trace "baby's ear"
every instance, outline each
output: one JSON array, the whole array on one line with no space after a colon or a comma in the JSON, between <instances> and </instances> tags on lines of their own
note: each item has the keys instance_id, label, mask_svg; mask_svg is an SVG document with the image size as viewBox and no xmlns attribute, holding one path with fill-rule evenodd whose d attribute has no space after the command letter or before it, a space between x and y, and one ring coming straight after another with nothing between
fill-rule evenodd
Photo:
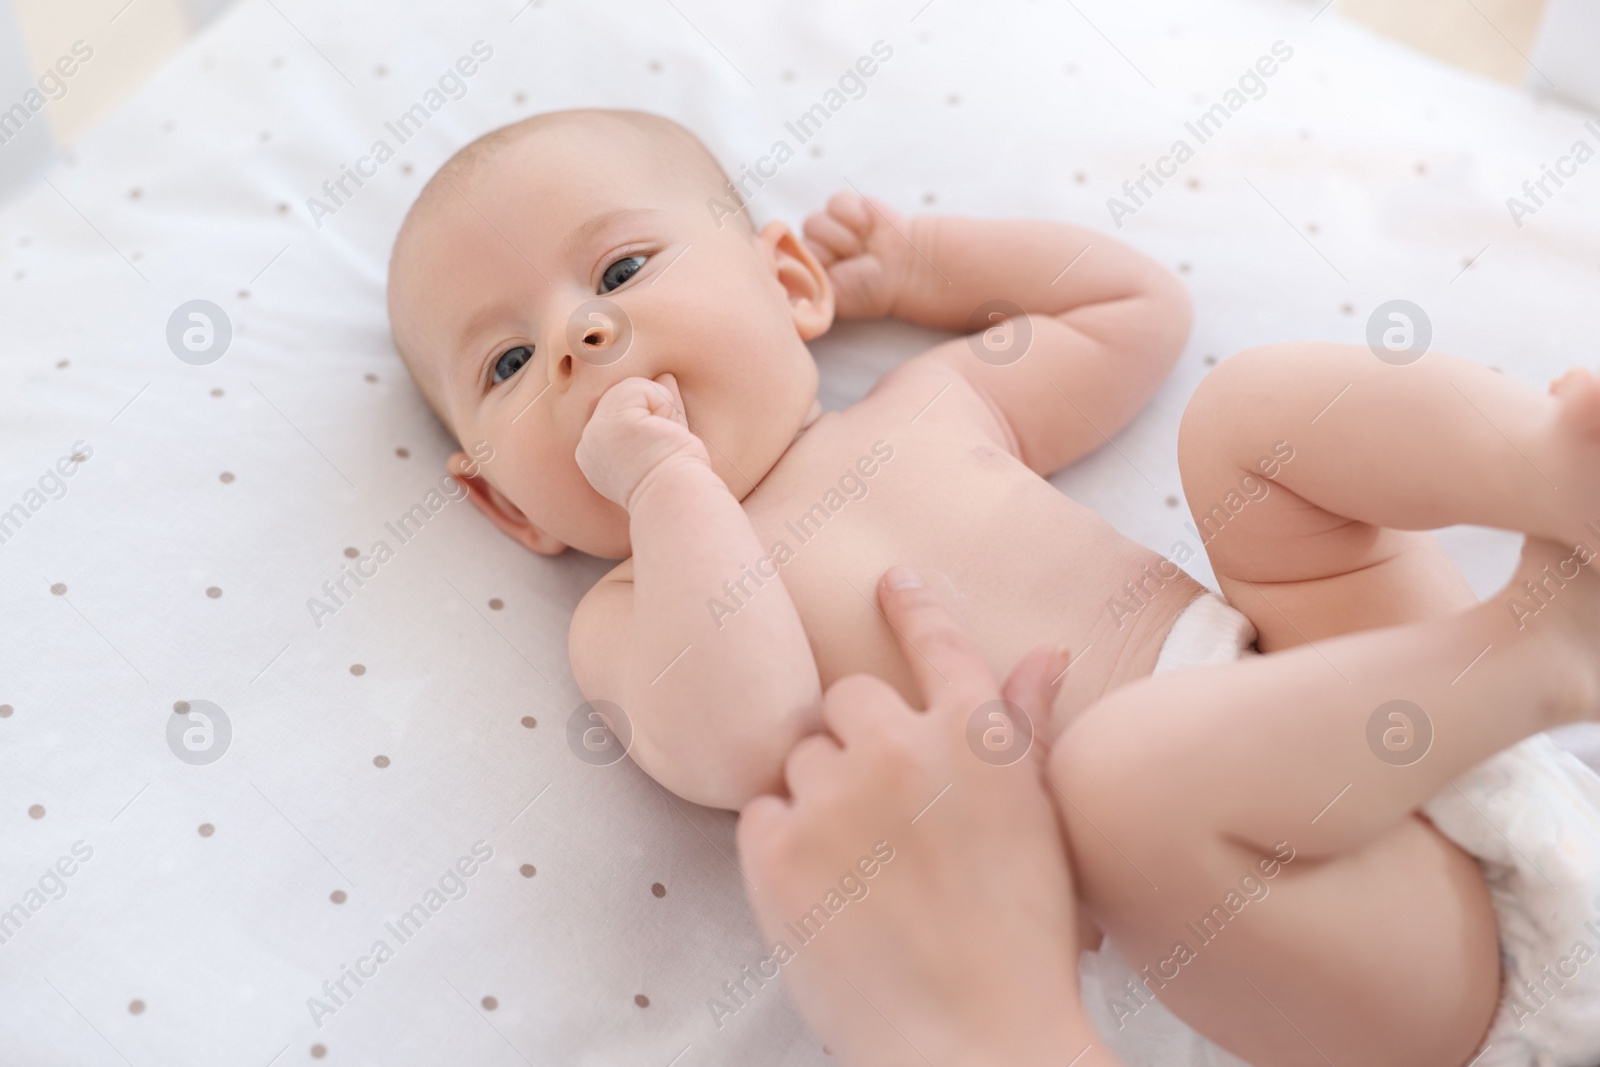
<instances>
[{"instance_id":1,"label":"baby's ear","mask_svg":"<svg viewBox=\"0 0 1600 1067\"><path fill-rule=\"evenodd\" d=\"M827 272L802 240L782 221L773 221L764 226L759 235L760 243L771 259L776 278L786 292L797 329L802 340L809 340L824 334L832 323L834 315L834 296Z\"/></svg>"},{"instance_id":2,"label":"baby's ear","mask_svg":"<svg viewBox=\"0 0 1600 1067\"><path fill-rule=\"evenodd\" d=\"M447 461L447 470L466 488L470 501L506 535L535 552L544 555L557 555L564 551L567 546L528 520L519 508L497 490L482 474L480 465L463 451L457 451Z\"/></svg>"}]
</instances>

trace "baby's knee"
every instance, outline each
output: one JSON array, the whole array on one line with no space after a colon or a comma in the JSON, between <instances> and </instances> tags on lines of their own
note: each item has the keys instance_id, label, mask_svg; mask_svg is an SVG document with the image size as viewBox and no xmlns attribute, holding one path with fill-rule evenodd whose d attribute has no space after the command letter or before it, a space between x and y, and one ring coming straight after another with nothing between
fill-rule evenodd
<instances>
[{"instance_id":1,"label":"baby's knee","mask_svg":"<svg viewBox=\"0 0 1600 1067\"><path fill-rule=\"evenodd\" d=\"M1296 359L1301 347L1293 344L1270 344L1245 349L1223 360L1204 377L1189 400L1180 423L1180 448L1184 447L1185 441L1201 434L1215 435L1236 432L1241 426L1241 415L1273 410L1273 405L1259 406L1271 400L1278 387L1274 382Z\"/></svg>"}]
</instances>

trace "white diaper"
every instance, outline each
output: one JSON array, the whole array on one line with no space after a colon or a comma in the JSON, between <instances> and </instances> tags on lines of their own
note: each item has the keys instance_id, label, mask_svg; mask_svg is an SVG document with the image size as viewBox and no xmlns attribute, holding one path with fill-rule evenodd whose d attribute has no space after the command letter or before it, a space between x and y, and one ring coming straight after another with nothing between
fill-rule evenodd
<instances>
[{"instance_id":1,"label":"white diaper","mask_svg":"<svg viewBox=\"0 0 1600 1067\"><path fill-rule=\"evenodd\" d=\"M1490 1032L1471 1067L1596 1067L1600 1062L1600 774L1541 733L1467 771L1421 809L1440 831L1478 859L1490 889L1499 927L1503 981L1502 1001ZM1084 1008L1110 1046L1129 1064L1196 1067L1249 1067L1242 1061L1206 1040L1156 1002L1135 1000L1127 991L1138 976L1108 941L1079 960ZM1254 653L1255 630L1248 620L1218 597L1207 594L1181 612L1160 652L1155 674L1226 662ZM1562 733L1563 744L1580 752L1600 735L1600 727Z\"/></svg>"}]
</instances>

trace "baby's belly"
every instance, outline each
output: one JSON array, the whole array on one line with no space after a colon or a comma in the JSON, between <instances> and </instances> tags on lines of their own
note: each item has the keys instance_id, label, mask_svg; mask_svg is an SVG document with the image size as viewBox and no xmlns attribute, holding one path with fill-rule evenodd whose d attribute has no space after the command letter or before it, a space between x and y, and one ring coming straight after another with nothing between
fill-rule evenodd
<instances>
[{"instance_id":1,"label":"baby's belly","mask_svg":"<svg viewBox=\"0 0 1600 1067\"><path fill-rule=\"evenodd\" d=\"M876 584L886 568L899 563L917 570L939 594L1001 680L1026 652L1041 645L1065 645L1076 658L1057 698L1057 718L1069 716L1121 683L1149 674L1172 619L1202 588L1172 563L1117 534L1102 518L1064 495L999 449L982 445L938 458L897 453L871 478L855 478L848 485L854 495L818 493L815 503L791 495L751 516L774 561L761 569L778 572L806 627L823 685L859 671L883 678L919 707L925 703L899 642L876 607Z\"/></svg>"}]
</instances>

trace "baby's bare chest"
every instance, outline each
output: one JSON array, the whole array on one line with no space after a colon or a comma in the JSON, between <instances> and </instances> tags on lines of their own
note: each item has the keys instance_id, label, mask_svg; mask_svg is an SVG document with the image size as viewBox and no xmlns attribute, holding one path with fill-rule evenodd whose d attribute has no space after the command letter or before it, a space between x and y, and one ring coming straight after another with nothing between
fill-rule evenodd
<instances>
[{"instance_id":1,"label":"baby's bare chest","mask_svg":"<svg viewBox=\"0 0 1600 1067\"><path fill-rule=\"evenodd\" d=\"M953 403L947 412L931 407L910 420L893 407L823 416L745 504L764 551L725 583L713 612L727 626L736 626L740 611L778 582L787 590L807 631L824 686L851 672L876 673L912 696L910 671L876 604L876 583L888 566L912 566L938 591L997 672L1007 671L1026 650L1046 642L1081 648L1102 637L1109 598L1153 555L1116 534L1105 522L1033 473L996 441L991 427Z\"/></svg>"}]
</instances>

